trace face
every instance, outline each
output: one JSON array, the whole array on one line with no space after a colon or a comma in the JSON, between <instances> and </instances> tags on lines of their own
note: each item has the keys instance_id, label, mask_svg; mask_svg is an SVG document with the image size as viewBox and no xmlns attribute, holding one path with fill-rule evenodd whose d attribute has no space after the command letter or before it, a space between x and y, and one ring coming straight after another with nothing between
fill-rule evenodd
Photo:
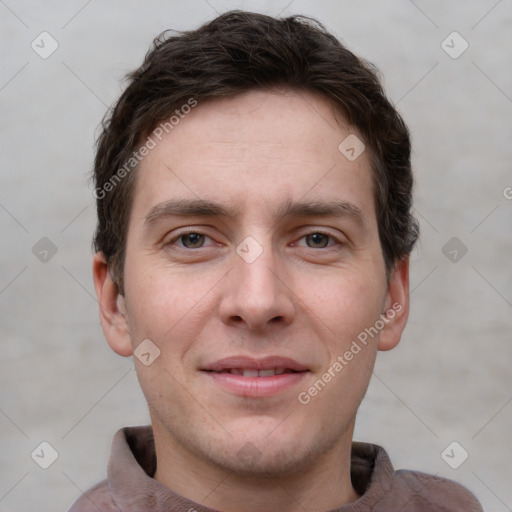
<instances>
[{"instance_id":1,"label":"face","mask_svg":"<svg viewBox=\"0 0 512 512\"><path fill-rule=\"evenodd\" d=\"M103 327L110 345L121 355L129 355L145 340L146 363L160 353L148 366L135 357L138 378L148 402L156 441L173 446L176 452L195 460L247 474L285 474L302 469L324 457L340 453L351 439L356 412L366 390L378 348L391 349L398 342L407 317L407 262L400 263L387 281L378 232L369 159L366 151L353 161L337 149L341 142L356 131L341 120L324 98L303 92L251 92L232 98L201 103L152 149L139 166L128 232L124 273L125 296L117 296L101 255L95 256L95 281L103 312Z\"/></svg>"}]
</instances>

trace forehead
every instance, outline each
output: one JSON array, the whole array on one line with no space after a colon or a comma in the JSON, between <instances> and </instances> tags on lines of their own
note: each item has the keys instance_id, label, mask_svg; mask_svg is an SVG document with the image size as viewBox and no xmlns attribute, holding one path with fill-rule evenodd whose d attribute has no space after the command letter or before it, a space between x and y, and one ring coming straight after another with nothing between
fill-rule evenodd
<instances>
[{"instance_id":1,"label":"forehead","mask_svg":"<svg viewBox=\"0 0 512 512\"><path fill-rule=\"evenodd\" d=\"M189 199L201 199L219 203L228 202L256 211L269 211L282 209L283 204L299 200L349 200L370 216L374 216L372 175L368 156L365 151L357 159L350 159L338 147L349 137L349 141L361 139L354 128L350 127L334 109L329 101L320 95L296 91L252 91L230 98L201 102L166 130L160 130L159 136L150 135L157 144L142 161L137 172L134 208L138 210L138 216L170 198Z\"/></svg>"}]
</instances>

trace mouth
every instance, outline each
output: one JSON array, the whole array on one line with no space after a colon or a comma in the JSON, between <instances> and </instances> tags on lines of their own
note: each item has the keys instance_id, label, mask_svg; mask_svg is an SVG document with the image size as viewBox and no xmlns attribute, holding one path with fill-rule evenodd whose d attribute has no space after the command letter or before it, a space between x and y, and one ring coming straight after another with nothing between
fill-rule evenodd
<instances>
[{"instance_id":1,"label":"mouth","mask_svg":"<svg viewBox=\"0 0 512 512\"><path fill-rule=\"evenodd\" d=\"M201 369L204 374L211 379L215 385L228 392L240 396L257 398L273 396L290 389L299 383L310 371L308 367L292 359L277 356L258 359L242 356L236 356L219 360Z\"/></svg>"}]
</instances>

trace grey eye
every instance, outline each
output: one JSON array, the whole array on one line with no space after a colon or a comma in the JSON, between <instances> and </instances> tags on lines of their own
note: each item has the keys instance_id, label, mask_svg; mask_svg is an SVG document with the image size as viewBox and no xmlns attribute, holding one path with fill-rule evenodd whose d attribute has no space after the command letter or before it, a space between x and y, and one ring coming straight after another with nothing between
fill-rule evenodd
<instances>
[{"instance_id":1,"label":"grey eye","mask_svg":"<svg viewBox=\"0 0 512 512\"><path fill-rule=\"evenodd\" d=\"M205 235L198 233L188 233L181 236L180 237L181 242L184 247L189 248L197 248L202 247L205 241Z\"/></svg>"}]
</instances>

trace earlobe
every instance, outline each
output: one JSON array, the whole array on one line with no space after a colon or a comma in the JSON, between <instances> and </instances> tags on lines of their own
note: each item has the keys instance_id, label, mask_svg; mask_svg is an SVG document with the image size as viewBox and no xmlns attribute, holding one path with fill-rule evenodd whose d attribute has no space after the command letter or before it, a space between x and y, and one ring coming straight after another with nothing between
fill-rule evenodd
<instances>
[{"instance_id":1,"label":"earlobe","mask_svg":"<svg viewBox=\"0 0 512 512\"><path fill-rule=\"evenodd\" d=\"M383 351L390 350L398 345L403 331L407 322L409 311L409 258L406 258L396 263L389 280L388 289L383 313L385 326L381 332L378 345L378 349Z\"/></svg>"},{"instance_id":2,"label":"earlobe","mask_svg":"<svg viewBox=\"0 0 512 512\"><path fill-rule=\"evenodd\" d=\"M97 252L93 259L93 276L95 288L100 310L100 320L105 337L111 348L118 354L126 357L132 355L133 351L129 332L126 307L124 297L120 295L116 286L111 276L107 263L103 253Z\"/></svg>"}]
</instances>

